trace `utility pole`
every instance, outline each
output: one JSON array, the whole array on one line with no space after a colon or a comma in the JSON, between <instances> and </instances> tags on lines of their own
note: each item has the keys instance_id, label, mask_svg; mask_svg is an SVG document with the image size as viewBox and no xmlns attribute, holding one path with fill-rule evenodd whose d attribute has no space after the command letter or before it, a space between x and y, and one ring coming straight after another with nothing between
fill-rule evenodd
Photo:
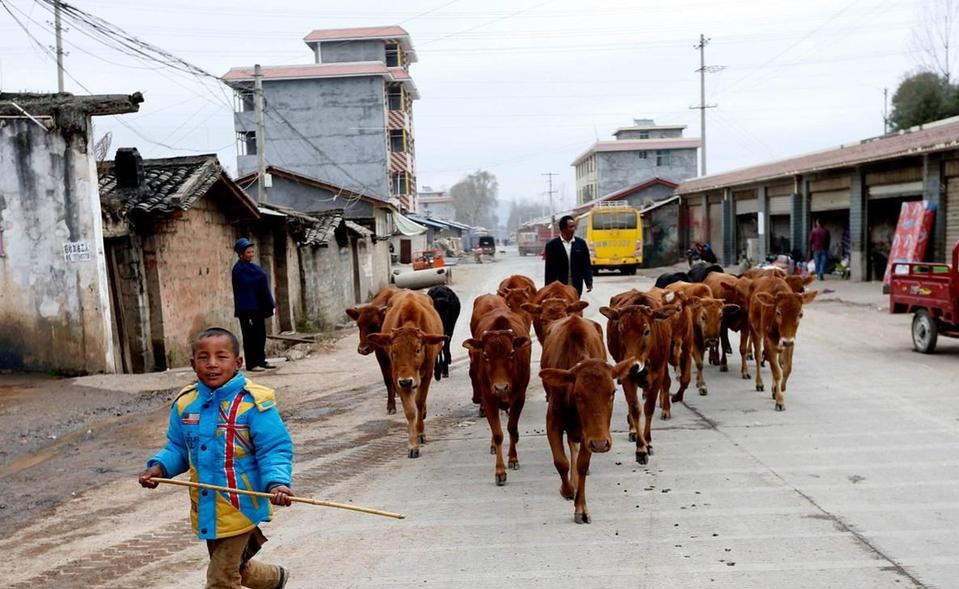
<instances>
[{"instance_id":1,"label":"utility pole","mask_svg":"<svg viewBox=\"0 0 959 589\"><path fill-rule=\"evenodd\" d=\"M707 173L706 154L706 122L705 113L707 108L716 108L715 104L711 105L707 105L705 101L705 73L709 72L712 73L724 69L724 66L712 66L706 67L705 62L704 51L706 46L710 40L701 33L699 43L693 47L699 50L700 54L700 69L694 70L700 73L700 104L689 108L700 110L701 128L701 166L700 175L704 177Z\"/></svg>"},{"instance_id":2,"label":"utility pole","mask_svg":"<svg viewBox=\"0 0 959 589\"><path fill-rule=\"evenodd\" d=\"M555 212L553 204L553 196L556 192L553 188L552 177L559 174L550 172L548 173L543 173L542 175L547 177L548 183L548 188L547 193L549 201L549 211L551 220L550 227L550 237L553 238L555 230Z\"/></svg>"},{"instance_id":3,"label":"utility pole","mask_svg":"<svg viewBox=\"0 0 959 589\"><path fill-rule=\"evenodd\" d=\"M264 108L262 85L262 72L260 64L254 65L254 100L256 135L256 144L258 167L258 203L264 203L268 202L266 178L265 141Z\"/></svg>"},{"instance_id":4,"label":"utility pole","mask_svg":"<svg viewBox=\"0 0 959 589\"><path fill-rule=\"evenodd\" d=\"M884 129L883 134L887 134L889 131L888 104L888 88L883 88L883 97L884 102L883 107L883 115Z\"/></svg>"},{"instance_id":5,"label":"utility pole","mask_svg":"<svg viewBox=\"0 0 959 589\"><path fill-rule=\"evenodd\" d=\"M54 0L54 23L55 27L57 71L58 81L58 93L64 93L64 76L62 38L61 13L60 0Z\"/></svg>"}]
</instances>

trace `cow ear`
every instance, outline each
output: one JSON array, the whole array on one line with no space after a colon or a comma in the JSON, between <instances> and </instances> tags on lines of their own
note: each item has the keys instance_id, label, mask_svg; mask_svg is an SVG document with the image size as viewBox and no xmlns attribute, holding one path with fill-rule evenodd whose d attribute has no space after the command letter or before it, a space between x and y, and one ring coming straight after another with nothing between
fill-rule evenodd
<instances>
[{"instance_id":1,"label":"cow ear","mask_svg":"<svg viewBox=\"0 0 959 589\"><path fill-rule=\"evenodd\" d=\"M482 349L482 341L472 338L470 338L463 341L462 345L463 347L472 351L478 351Z\"/></svg>"},{"instance_id":2,"label":"cow ear","mask_svg":"<svg viewBox=\"0 0 959 589\"><path fill-rule=\"evenodd\" d=\"M760 292L755 295L756 299L759 303L767 306L771 306L775 304L775 299L771 293L765 292Z\"/></svg>"},{"instance_id":3,"label":"cow ear","mask_svg":"<svg viewBox=\"0 0 959 589\"><path fill-rule=\"evenodd\" d=\"M735 304L727 304L723 305L723 311L732 313L736 312L740 310L740 306Z\"/></svg>"},{"instance_id":4,"label":"cow ear","mask_svg":"<svg viewBox=\"0 0 959 589\"><path fill-rule=\"evenodd\" d=\"M532 303L526 302L521 305L521 308L532 315L537 316L541 314L542 310L542 306Z\"/></svg>"},{"instance_id":5,"label":"cow ear","mask_svg":"<svg viewBox=\"0 0 959 589\"><path fill-rule=\"evenodd\" d=\"M681 309L678 305L671 305L669 306L663 307L654 311L650 310L650 313L654 321L661 321L667 319L671 317ZM648 306L643 308L648 309Z\"/></svg>"},{"instance_id":6,"label":"cow ear","mask_svg":"<svg viewBox=\"0 0 959 589\"><path fill-rule=\"evenodd\" d=\"M389 307L388 303L387 305L382 305L378 307L378 311L383 314L385 314L389 308Z\"/></svg>"},{"instance_id":7,"label":"cow ear","mask_svg":"<svg viewBox=\"0 0 959 589\"><path fill-rule=\"evenodd\" d=\"M392 336L387 334L379 333L373 333L368 335L367 341L371 344L377 347L384 348L388 347L392 342Z\"/></svg>"},{"instance_id":8,"label":"cow ear","mask_svg":"<svg viewBox=\"0 0 959 589\"><path fill-rule=\"evenodd\" d=\"M426 334L421 337L424 344L431 345L439 344L444 343L449 339L447 335Z\"/></svg>"},{"instance_id":9,"label":"cow ear","mask_svg":"<svg viewBox=\"0 0 959 589\"><path fill-rule=\"evenodd\" d=\"M635 357L630 357L614 365L612 369L612 377L617 380L620 380L624 378L629 374L636 362Z\"/></svg>"},{"instance_id":10,"label":"cow ear","mask_svg":"<svg viewBox=\"0 0 959 589\"><path fill-rule=\"evenodd\" d=\"M527 336L519 336L514 338L513 343L513 347L517 350L522 349L531 345L531 339Z\"/></svg>"},{"instance_id":11,"label":"cow ear","mask_svg":"<svg viewBox=\"0 0 959 589\"><path fill-rule=\"evenodd\" d=\"M356 307L346 308L345 312L353 321L357 320L360 314L360 310Z\"/></svg>"},{"instance_id":12,"label":"cow ear","mask_svg":"<svg viewBox=\"0 0 959 589\"><path fill-rule=\"evenodd\" d=\"M808 291L803 294L803 303L806 304L811 303L815 299L818 294L819 290L811 290L813 291Z\"/></svg>"},{"instance_id":13,"label":"cow ear","mask_svg":"<svg viewBox=\"0 0 959 589\"><path fill-rule=\"evenodd\" d=\"M618 320L620 316L620 312L616 309L606 306L602 306L604 307L600 307L599 312L604 316L611 320Z\"/></svg>"},{"instance_id":14,"label":"cow ear","mask_svg":"<svg viewBox=\"0 0 959 589\"><path fill-rule=\"evenodd\" d=\"M588 301L584 301L580 300L567 306L567 313L576 313L581 311L589 305Z\"/></svg>"},{"instance_id":15,"label":"cow ear","mask_svg":"<svg viewBox=\"0 0 959 589\"><path fill-rule=\"evenodd\" d=\"M545 385L546 384L552 386L563 386L571 384L574 382L575 378L572 372L568 370L551 368L541 369L539 375Z\"/></svg>"},{"instance_id":16,"label":"cow ear","mask_svg":"<svg viewBox=\"0 0 959 589\"><path fill-rule=\"evenodd\" d=\"M811 275L805 277L802 282L804 286L813 283L815 280L815 276Z\"/></svg>"}]
</instances>

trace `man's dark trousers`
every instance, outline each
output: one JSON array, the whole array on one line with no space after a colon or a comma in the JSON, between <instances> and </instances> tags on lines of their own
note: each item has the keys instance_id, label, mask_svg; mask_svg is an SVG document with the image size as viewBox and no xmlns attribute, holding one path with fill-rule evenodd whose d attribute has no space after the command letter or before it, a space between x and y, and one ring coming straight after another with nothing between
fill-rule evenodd
<instances>
[{"instance_id":1,"label":"man's dark trousers","mask_svg":"<svg viewBox=\"0 0 959 589\"><path fill-rule=\"evenodd\" d=\"M265 324L265 319L259 315L243 315L238 318L240 322L243 344L245 360L245 367L248 369L265 365L266 361L265 354L266 333Z\"/></svg>"}]
</instances>

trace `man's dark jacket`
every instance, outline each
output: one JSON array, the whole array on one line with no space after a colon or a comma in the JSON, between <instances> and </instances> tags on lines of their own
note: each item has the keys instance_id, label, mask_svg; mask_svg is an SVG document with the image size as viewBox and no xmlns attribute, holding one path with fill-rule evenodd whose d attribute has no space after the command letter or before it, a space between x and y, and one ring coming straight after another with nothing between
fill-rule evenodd
<instances>
[{"instance_id":1,"label":"man's dark jacket","mask_svg":"<svg viewBox=\"0 0 959 589\"><path fill-rule=\"evenodd\" d=\"M269 285L267 274L256 264L238 260L232 269L232 280L236 317L269 317L273 315L275 304Z\"/></svg>"},{"instance_id":2,"label":"man's dark jacket","mask_svg":"<svg viewBox=\"0 0 959 589\"><path fill-rule=\"evenodd\" d=\"M584 284L592 288L592 273L589 250L586 243L583 239L574 236L571 246L571 252L572 264L568 262L567 255L561 237L556 237L548 242L545 247L545 284L547 285L557 280L564 284L569 284L569 273L571 269L572 279L572 285L581 296Z\"/></svg>"}]
</instances>

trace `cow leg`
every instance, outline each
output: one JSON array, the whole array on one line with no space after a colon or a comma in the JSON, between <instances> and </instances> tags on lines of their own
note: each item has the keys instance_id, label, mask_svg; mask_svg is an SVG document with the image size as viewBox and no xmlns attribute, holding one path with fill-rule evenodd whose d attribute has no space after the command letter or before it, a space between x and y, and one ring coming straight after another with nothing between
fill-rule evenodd
<instances>
[{"instance_id":1,"label":"cow leg","mask_svg":"<svg viewBox=\"0 0 959 589\"><path fill-rule=\"evenodd\" d=\"M451 341L447 340L443 348L443 357L442 376L448 378L449 376L449 368L452 360L451 355L450 342ZM452 335L451 332L447 334L451 339Z\"/></svg>"},{"instance_id":2,"label":"cow leg","mask_svg":"<svg viewBox=\"0 0 959 589\"><path fill-rule=\"evenodd\" d=\"M427 399L430 383L428 373L421 377L421 384L418 390L416 398L417 420L417 438L419 443L422 444L426 443L425 434L425 419L427 416Z\"/></svg>"},{"instance_id":3,"label":"cow leg","mask_svg":"<svg viewBox=\"0 0 959 589\"><path fill-rule=\"evenodd\" d=\"M518 459L517 446L519 437L518 426L518 422L525 403L525 398L521 399L517 399L509 409L508 422L507 427L510 438L510 443L508 457L508 465L510 469L518 470L520 466Z\"/></svg>"},{"instance_id":4,"label":"cow leg","mask_svg":"<svg viewBox=\"0 0 959 589\"><path fill-rule=\"evenodd\" d=\"M637 386L630 376L627 376L622 383L624 394L628 409L627 418L629 429L629 437L630 441L635 441L638 439L640 430L640 413Z\"/></svg>"},{"instance_id":5,"label":"cow leg","mask_svg":"<svg viewBox=\"0 0 959 589\"><path fill-rule=\"evenodd\" d=\"M740 344L741 366L741 378L748 381L751 377L748 366L749 361L747 357L750 345L749 332L745 327L744 329L740 331Z\"/></svg>"},{"instance_id":6,"label":"cow leg","mask_svg":"<svg viewBox=\"0 0 959 589\"><path fill-rule=\"evenodd\" d=\"M691 380L691 368L692 362L691 345L684 347L680 359L677 377L679 381L679 388L672 398L673 402L682 402L684 399L684 393L688 386ZM661 403L663 410L663 419L667 420L671 418L671 407L669 403L669 387L666 387L661 394L666 403Z\"/></svg>"},{"instance_id":7,"label":"cow leg","mask_svg":"<svg viewBox=\"0 0 959 589\"><path fill-rule=\"evenodd\" d=\"M764 385L761 373L761 368L763 349L764 337L760 337L757 333L751 331L751 336L754 359L756 366L756 374L755 385L757 391L764 391Z\"/></svg>"},{"instance_id":8,"label":"cow leg","mask_svg":"<svg viewBox=\"0 0 959 589\"><path fill-rule=\"evenodd\" d=\"M588 524L592 522L586 504L586 478L588 474L592 452L589 451L586 444L581 444L576 462L576 466L578 481L574 503L574 521L578 524Z\"/></svg>"},{"instance_id":9,"label":"cow leg","mask_svg":"<svg viewBox=\"0 0 959 589\"><path fill-rule=\"evenodd\" d=\"M704 351L697 346L695 346L693 350L693 361L695 365L697 373L696 382L697 389L700 395L704 396L708 394L707 387L705 381L703 368L704 364Z\"/></svg>"},{"instance_id":10,"label":"cow leg","mask_svg":"<svg viewBox=\"0 0 959 589\"><path fill-rule=\"evenodd\" d=\"M775 402L775 410L780 411L785 410L783 392L781 384L782 384L783 371L780 362L780 353L787 353L781 350L770 342L767 342L765 349L768 358L773 380L772 391L772 395Z\"/></svg>"},{"instance_id":11,"label":"cow leg","mask_svg":"<svg viewBox=\"0 0 959 589\"><path fill-rule=\"evenodd\" d=\"M660 377L650 375L650 381L644 390L643 415L644 421L642 430L637 430L636 443L636 461L640 464L648 464L648 456L652 453L651 442L651 425L653 417L655 413L655 407L660 385ZM667 370L663 367L663 371Z\"/></svg>"},{"instance_id":12,"label":"cow leg","mask_svg":"<svg viewBox=\"0 0 959 589\"><path fill-rule=\"evenodd\" d=\"M400 388L399 394L408 426L408 458L419 458L419 448L417 430L417 410L415 401L412 396L412 391L404 388Z\"/></svg>"},{"instance_id":13,"label":"cow leg","mask_svg":"<svg viewBox=\"0 0 959 589\"><path fill-rule=\"evenodd\" d=\"M560 494L566 499L571 501L574 497L574 489L570 483L569 478L570 463L566 455L561 424L555 419L551 410L548 410L546 415L547 433L548 440L553 456L554 465L561 479Z\"/></svg>"},{"instance_id":14,"label":"cow leg","mask_svg":"<svg viewBox=\"0 0 959 589\"><path fill-rule=\"evenodd\" d=\"M479 378L477 374L477 367L480 360L479 354L470 350L469 355L470 362L469 369L469 375L473 392L472 395L472 402L477 405L479 405L478 414L481 417L485 416L485 411L482 402L482 398L481 391L479 387Z\"/></svg>"},{"instance_id":15,"label":"cow leg","mask_svg":"<svg viewBox=\"0 0 959 589\"><path fill-rule=\"evenodd\" d=\"M506 468L503 456L502 446L504 438L500 418L500 412L495 402L486 403L486 416L491 432L491 453L495 454L495 481L498 486L505 485L507 477Z\"/></svg>"},{"instance_id":16,"label":"cow leg","mask_svg":"<svg viewBox=\"0 0 959 589\"><path fill-rule=\"evenodd\" d=\"M782 368L783 368L783 373L781 387L781 391L785 394L787 383L792 371L793 354L795 349L795 345L792 346L787 348L779 355Z\"/></svg>"},{"instance_id":17,"label":"cow leg","mask_svg":"<svg viewBox=\"0 0 959 589\"><path fill-rule=\"evenodd\" d=\"M581 443L573 441L567 433L567 441L570 453L570 481L572 489L578 489L580 479L578 467L579 454Z\"/></svg>"},{"instance_id":18,"label":"cow leg","mask_svg":"<svg viewBox=\"0 0 959 589\"><path fill-rule=\"evenodd\" d=\"M732 354L732 349L729 340L729 331L727 323L723 323L721 327L720 342L719 346L721 353L721 355L719 363L721 372L728 372L727 354Z\"/></svg>"},{"instance_id":19,"label":"cow leg","mask_svg":"<svg viewBox=\"0 0 959 589\"><path fill-rule=\"evenodd\" d=\"M387 413L391 415L396 413L395 386L392 376L392 371L390 363L389 356L381 350L377 349L375 353L387 391Z\"/></svg>"}]
</instances>

